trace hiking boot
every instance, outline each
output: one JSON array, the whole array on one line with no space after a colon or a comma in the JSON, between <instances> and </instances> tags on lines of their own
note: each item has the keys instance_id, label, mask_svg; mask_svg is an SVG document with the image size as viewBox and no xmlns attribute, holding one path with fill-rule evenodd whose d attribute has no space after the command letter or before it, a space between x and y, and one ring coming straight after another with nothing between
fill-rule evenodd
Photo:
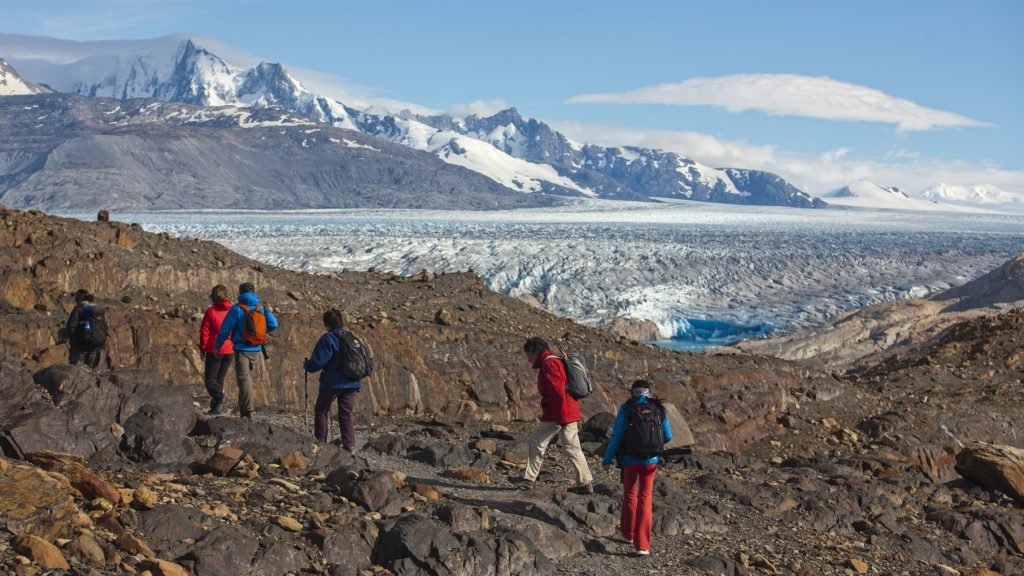
<instances>
[{"instance_id":1,"label":"hiking boot","mask_svg":"<svg viewBox=\"0 0 1024 576\"><path fill-rule=\"evenodd\" d=\"M251 419L255 416L253 412L244 412L240 414L240 417L246 419Z\"/></svg>"},{"instance_id":2,"label":"hiking boot","mask_svg":"<svg viewBox=\"0 0 1024 576\"><path fill-rule=\"evenodd\" d=\"M535 482L522 477L519 477L512 480L513 485L517 488L523 490L532 490L535 484Z\"/></svg>"},{"instance_id":3,"label":"hiking boot","mask_svg":"<svg viewBox=\"0 0 1024 576\"><path fill-rule=\"evenodd\" d=\"M587 483L578 485L569 489L570 492L577 494L586 495L590 495L594 494L594 491L592 483Z\"/></svg>"},{"instance_id":4,"label":"hiking boot","mask_svg":"<svg viewBox=\"0 0 1024 576\"><path fill-rule=\"evenodd\" d=\"M223 399L219 400L214 399L216 400L212 400L208 414L216 416L222 414L223 410Z\"/></svg>"}]
</instances>

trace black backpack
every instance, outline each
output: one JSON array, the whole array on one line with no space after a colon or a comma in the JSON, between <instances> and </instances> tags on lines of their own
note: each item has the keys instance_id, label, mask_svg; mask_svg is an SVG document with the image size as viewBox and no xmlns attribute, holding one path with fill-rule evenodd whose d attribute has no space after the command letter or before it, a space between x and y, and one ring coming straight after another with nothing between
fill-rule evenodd
<instances>
[{"instance_id":1,"label":"black backpack","mask_svg":"<svg viewBox=\"0 0 1024 576\"><path fill-rule=\"evenodd\" d=\"M83 311L75 330L74 337L77 345L87 350L94 350L102 348L105 344L108 336L108 326L105 317L93 315L91 309L87 309Z\"/></svg>"},{"instance_id":2,"label":"black backpack","mask_svg":"<svg viewBox=\"0 0 1024 576\"><path fill-rule=\"evenodd\" d=\"M641 459L649 459L660 455L664 450L665 439L664 435L663 422L666 413L660 402L653 400L642 403L631 400L626 403L628 421L626 432L619 451L620 455L627 455Z\"/></svg>"},{"instance_id":3,"label":"black backpack","mask_svg":"<svg viewBox=\"0 0 1024 576\"><path fill-rule=\"evenodd\" d=\"M339 344L339 350L329 362L326 368L340 372L343 376L352 381L360 380L369 376L373 369L373 361L368 349L357 337L347 330L340 329L332 332Z\"/></svg>"}]
</instances>

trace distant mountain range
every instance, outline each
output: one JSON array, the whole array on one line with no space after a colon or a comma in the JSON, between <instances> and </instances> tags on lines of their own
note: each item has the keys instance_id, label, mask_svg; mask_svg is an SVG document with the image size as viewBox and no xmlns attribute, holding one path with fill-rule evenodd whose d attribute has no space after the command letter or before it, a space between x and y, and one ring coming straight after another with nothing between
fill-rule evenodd
<instances>
[{"instance_id":1,"label":"distant mountain range","mask_svg":"<svg viewBox=\"0 0 1024 576\"><path fill-rule=\"evenodd\" d=\"M574 142L541 121L524 118L513 108L488 117L424 116L406 112L391 115L370 107L352 107L329 95L308 89L281 64L255 61L213 41L185 36L173 36L141 41L76 42L28 36L0 35L0 52L26 78L57 91L91 97L124 100L148 98L209 108L224 106L277 110L337 128L353 130L430 154L444 162L483 176L508 192L635 200L666 198L726 203L817 208L827 205L772 173L738 168L715 169L675 153L642 148L593 146ZM27 183L14 176L8 163L0 163L0 181ZM146 126L161 125L160 134L180 128L163 122L134 123L136 133ZM469 180L456 188L477 188L478 182ZM377 181L357 182L353 186L376 186ZM326 201L328 205L345 205L350 201ZM304 149L289 149L290 154L304 154ZM18 77L6 66L5 77ZM199 167L185 167L185 171L203 172ZM467 207L459 196L452 204ZM16 154L17 142L10 149L7 154ZM89 108L74 100L76 109ZM341 193L332 187L325 194ZM139 103L127 106L139 111Z\"/></svg>"},{"instance_id":2,"label":"distant mountain range","mask_svg":"<svg viewBox=\"0 0 1024 576\"><path fill-rule=\"evenodd\" d=\"M827 195L826 200L832 205L861 208L930 211L952 211L959 212L1024 209L1024 199L991 186L982 186L970 187L941 184L923 191L914 196L909 195L896 187L883 187L865 179L861 179Z\"/></svg>"},{"instance_id":3,"label":"distant mountain range","mask_svg":"<svg viewBox=\"0 0 1024 576\"><path fill-rule=\"evenodd\" d=\"M119 100L55 93L0 98L0 203L10 206L65 210L107 208L117 210L184 209L409 208L452 209L491 209L551 205L555 197L513 192L483 175L446 163L432 155L353 131L332 127L282 110L195 106L148 99Z\"/></svg>"}]
</instances>

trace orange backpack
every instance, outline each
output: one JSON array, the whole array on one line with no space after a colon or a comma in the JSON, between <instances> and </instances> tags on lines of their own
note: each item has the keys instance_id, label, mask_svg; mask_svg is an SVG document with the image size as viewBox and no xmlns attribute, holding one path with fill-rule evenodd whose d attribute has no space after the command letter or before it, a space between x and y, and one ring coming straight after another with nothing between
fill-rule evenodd
<instances>
[{"instance_id":1,"label":"orange backpack","mask_svg":"<svg viewBox=\"0 0 1024 576\"><path fill-rule=\"evenodd\" d=\"M246 315L242 335L242 342L252 346L261 346L267 344L267 325L266 316L261 305L251 309L239 302L238 306L245 311Z\"/></svg>"}]
</instances>

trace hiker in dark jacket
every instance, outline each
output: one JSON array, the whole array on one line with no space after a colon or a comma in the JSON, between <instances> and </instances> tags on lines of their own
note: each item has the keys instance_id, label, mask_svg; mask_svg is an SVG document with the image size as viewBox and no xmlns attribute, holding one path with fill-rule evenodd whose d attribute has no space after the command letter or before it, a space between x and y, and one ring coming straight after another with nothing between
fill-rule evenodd
<instances>
[{"instance_id":1,"label":"hiker in dark jacket","mask_svg":"<svg viewBox=\"0 0 1024 576\"><path fill-rule=\"evenodd\" d=\"M220 413L223 407L224 397L224 384L228 370L233 361L234 355L233 341L225 340L220 348L213 347L227 313L233 305L228 298L228 289L222 285L215 285L211 291L210 297L212 305L207 309L200 324L199 343L200 352L204 361L204 385L211 398L210 414L215 415Z\"/></svg>"},{"instance_id":2,"label":"hiker in dark jacket","mask_svg":"<svg viewBox=\"0 0 1024 576\"><path fill-rule=\"evenodd\" d=\"M323 322L328 331L320 337L310 357L304 363L304 370L311 373L320 372L319 389L314 411L314 436L321 441L327 441L329 418L332 403L337 399L342 446L352 453L356 447L356 439L353 415L357 394L361 388L361 381L348 378L334 365L340 352L339 333L345 330L343 314L338 309L330 309L323 314Z\"/></svg>"},{"instance_id":3,"label":"hiker in dark jacket","mask_svg":"<svg viewBox=\"0 0 1024 576\"><path fill-rule=\"evenodd\" d=\"M526 342L523 349L528 361L537 372L537 388L541 398L542 414L540 423L528 441L529 456L524 478L514 480L522 487L530 488L538 477L546 450L551 440L557 435L560 444L576 468L578 484L571 490L578 493L593 494L592 476L585 456L580 445L578 433L579 422L581 418L579 402L567 392L567 378L564 365L560 357L553 354L544 340L538 337L531 337Z\"/></svg>"},{"instance_id":4,"label":"hiker in dark jacket","mask_svg":"<svg viewBox=\"0 0 1024 576\"><path fill-rule=\"evenodd\" d=\"M76 340L73 336L78 328L79 320L83 310L92 305L94 298L86 289L77 289L73 295L74 301L74 306L70 313L60 336L60 341L67 341L69 345L69 364L76 364L80 363L84 352L76 342Z\"/></svg>"},{"instance_id":5,"label":"hiker in dark jacket","mask_svg":"<svg viewBox=\"0 0 1024 576\"><path fill-rule=\"evenodd\" d=\"M265 315L266 332L271 332L278 328L278 322L269 307L261 305L253 284L247 282L240 285L238 301L226 314L214 344L214 349L220 350L226 341L231 340L235 356L235 374L239 389L239 405L240 415L244 418L251 418L253 413L252 388L253 390L252 372L256 371L260 374L266 374L263 359L263 344L251 344L245 340L246 324L249 311L258 311Z\"/></svg>"},{"instance_id":6,"label":"hiker in dark jacket","mask_svg":"<svg viewBox=\"0 0 1024 576\"><path fill-rule=\"evenodd\" d=\"M74 293L75 305L70 314L61 335L67 338L69 345L69 364L75 365L82 364L91 368L95 369L99 366L105 346L108 332L105 315L105 309L101 306L94 306L94 296L84 289L79 289Z\"/></svg>"},{"instance_id":7,"label":"hiker in dark jacket","mask_svg":"<svg viewBox=\"0 0 1024 576\"><path fill-rule=\"evenodd\" d=\"M623 537L631 541L639 555L649 555L653 518L653 487L656 471L661 459L656 455L638 455L630 453L630 417L635 405L655 404L660 412L660 420L664 443L671 441L672 435L666 413L652 393L653 384L645 380L636 380L631 387L631 398L620 406L613 426L611 438L605 452L603 463L607 468L616 457L623 470L623 498L620 519L620 530Z\"/></svg>"}]
</instances>

